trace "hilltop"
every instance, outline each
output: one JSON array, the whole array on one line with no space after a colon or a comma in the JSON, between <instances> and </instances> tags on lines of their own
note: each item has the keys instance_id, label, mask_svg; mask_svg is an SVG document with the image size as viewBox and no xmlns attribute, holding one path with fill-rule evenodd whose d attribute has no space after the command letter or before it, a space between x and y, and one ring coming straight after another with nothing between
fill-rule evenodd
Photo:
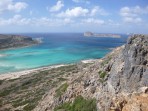
<instances>
[{"instance_id":1,"label":"hilltop","mask_svg":"<svg viewBox=\"0 0 148 111\"><path fill-rule=\"evenodd\" d=\"M3 80L0 81L0 110L9 110L30 111L34 110L35 111L74 111L78 110L85 111L147 111L148 109L148 36L144 35L132 35L128 40L126 44L122 46L115 49L110 53L103 58L95 61L92 63L83 63L73 64L56 68L42 70L19 77L19 78Z\"/></svg>"}]
</instances>

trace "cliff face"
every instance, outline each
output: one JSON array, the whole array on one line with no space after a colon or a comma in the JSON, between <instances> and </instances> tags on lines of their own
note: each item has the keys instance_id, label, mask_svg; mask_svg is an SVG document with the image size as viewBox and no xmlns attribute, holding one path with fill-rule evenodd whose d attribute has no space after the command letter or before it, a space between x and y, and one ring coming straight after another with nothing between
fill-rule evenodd
<instances>
[{"instance_id":1,"label":"cliff face","mask_svg":"<svg viewBox=\"0 0 148 111\"><path fill-rule=\"evenodd\" d=\"M4 49L11 48L21 47L33 45L39 43L37 41L32 39L32 38L24 36L18 35L4 35L0 34L0 49Z\"/></svg>"},{"instance_id":2,"label":"cliff face","mask_svg":"<svg viewBox=\"0 0 148 111\"><path fill-rule=\"evenodd\" d=\"M112 66L109 77L108 84L110 84L112 85L111 89L115 91L114 92L122 91L130 93L136 91L138 91L140 87L148 86L148 36L140 35L135 35L131 37L130 37L121 53L114 59L114 62L110 63Z\"/></svg>"},{"instance_id":3,"label":"cliff face","mask_svg":"<svg viewBox=\"0 0 148 111\"><path fill-rule=\"evenodd\" d=\"M107 64L102 67L105 72L106 70L107 74L106 80L104 83L102 87L102 91L101 92L106 94L108 96L103 96L104 99L104 97L108 97L108 104L105 103L103 104L104 108L103 110L107 110L112 109L120 110L135 111L135 109L141 110L144 111L148 110L148 106L147 108L148 102L148 53L148 36L140 35L134 35L129 38L126 45L121 47L120 50L116 49L110 54L106 57L104 58L105 62L107 58L111 58L110 59ZM129 108L128 109L124 108L124 104L126 106L130 103L131 103ZM132 99L136 97L134 96L139 96L136 98L140 98L142 100L140 103L138 99ZM147 103L143 102L147 99ZM100 106L101 108L101 104L99 104Z\"/></svg>"}]
</instances>

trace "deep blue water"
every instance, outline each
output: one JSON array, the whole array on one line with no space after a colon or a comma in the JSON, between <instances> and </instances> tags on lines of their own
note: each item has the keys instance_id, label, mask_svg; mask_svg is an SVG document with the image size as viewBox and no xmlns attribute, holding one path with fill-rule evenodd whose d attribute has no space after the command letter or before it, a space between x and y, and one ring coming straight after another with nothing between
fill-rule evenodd
<instances>
[{"instance_id":1,"label":"deep blue water","mask_svg":"<svg viewBox=\"0 0 148 111\"><path fill-rule=\"evenodd\" d=\"M124 35L123 34L121 38L106 38L88 37L84 37L82 33L32 33L28 34L22 34L22 35L26 35L35 38L42 38L43 43L30 47L13 49L9 50L4 50L0 51L0 54L3 54L8 56L0 57L0 73L4 73L21 70L35 68L50 65L62 64L73 63L79 62L80 60L101 58L111 51L110 47L111 48L114 48L122 45L125 44L127 37L128 36Z\"/></svg>"}]
</instances>

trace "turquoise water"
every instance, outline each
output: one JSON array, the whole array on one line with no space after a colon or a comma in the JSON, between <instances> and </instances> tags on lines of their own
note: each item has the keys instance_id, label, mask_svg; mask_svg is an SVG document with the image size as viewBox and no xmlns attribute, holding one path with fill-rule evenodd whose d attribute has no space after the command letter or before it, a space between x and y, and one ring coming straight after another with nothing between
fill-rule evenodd
<instances>
[{"instance_id":1,"label":"turquoise water","mask_svg":"<svg viewBox=\"0 0 148 111\"><path fill-rule=\"evenodd\" d=\"M35 68L50 65L62 64L73 63L79 62L80 60L91 59L101 58L102 57L111 51L110 48L113 48L121 45L125 43L125 38L120 39L102 38L88 38L83 36L83 34L67 34L61 33L63 34L24 34L22 35L27 35L32 37L35 38L41 37L43 42L41 44L30 47L20 48L8 50L4 50L0 51L0 55L1 54L7 55L3 57L0 57L0 74L4 73L18 71L22 70Z\"/></svg>"}]
</instances>

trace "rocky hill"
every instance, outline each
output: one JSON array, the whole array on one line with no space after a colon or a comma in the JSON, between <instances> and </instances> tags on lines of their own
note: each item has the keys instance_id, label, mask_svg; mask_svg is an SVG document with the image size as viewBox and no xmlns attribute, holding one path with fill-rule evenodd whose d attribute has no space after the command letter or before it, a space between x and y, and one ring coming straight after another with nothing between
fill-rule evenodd
<instances>
[{"instance_id":1,"label":"rocky hill","mask_svg":"<svg viewBox=\"0 0 148 111\"><path fill-rule=\"evenodd\" d=\"M18 35L6 35L8 34L4 35L0 34L0 49L5 49L12 48L21 47L33 45L38 43L38 41L34 40L30 37Z\"/></svg>"},{"instance_id":2,"label":"rocky hill","mask_svg":"<svg viewBox=\"0 0 148 111\"><path fill-rule=\"evenodd\" d=\"M0 83L0 100L1 106L0 110L15 110L32 111L30 110L39 111L93 111L148 111L148 36L142 35L134 35L130 37L125 45L117 48L103 58L92 63L80 63L49 70L41 71L36 73L23 76L17 79L9 80L2 80Z\"/></svg>"}]
</instances>

